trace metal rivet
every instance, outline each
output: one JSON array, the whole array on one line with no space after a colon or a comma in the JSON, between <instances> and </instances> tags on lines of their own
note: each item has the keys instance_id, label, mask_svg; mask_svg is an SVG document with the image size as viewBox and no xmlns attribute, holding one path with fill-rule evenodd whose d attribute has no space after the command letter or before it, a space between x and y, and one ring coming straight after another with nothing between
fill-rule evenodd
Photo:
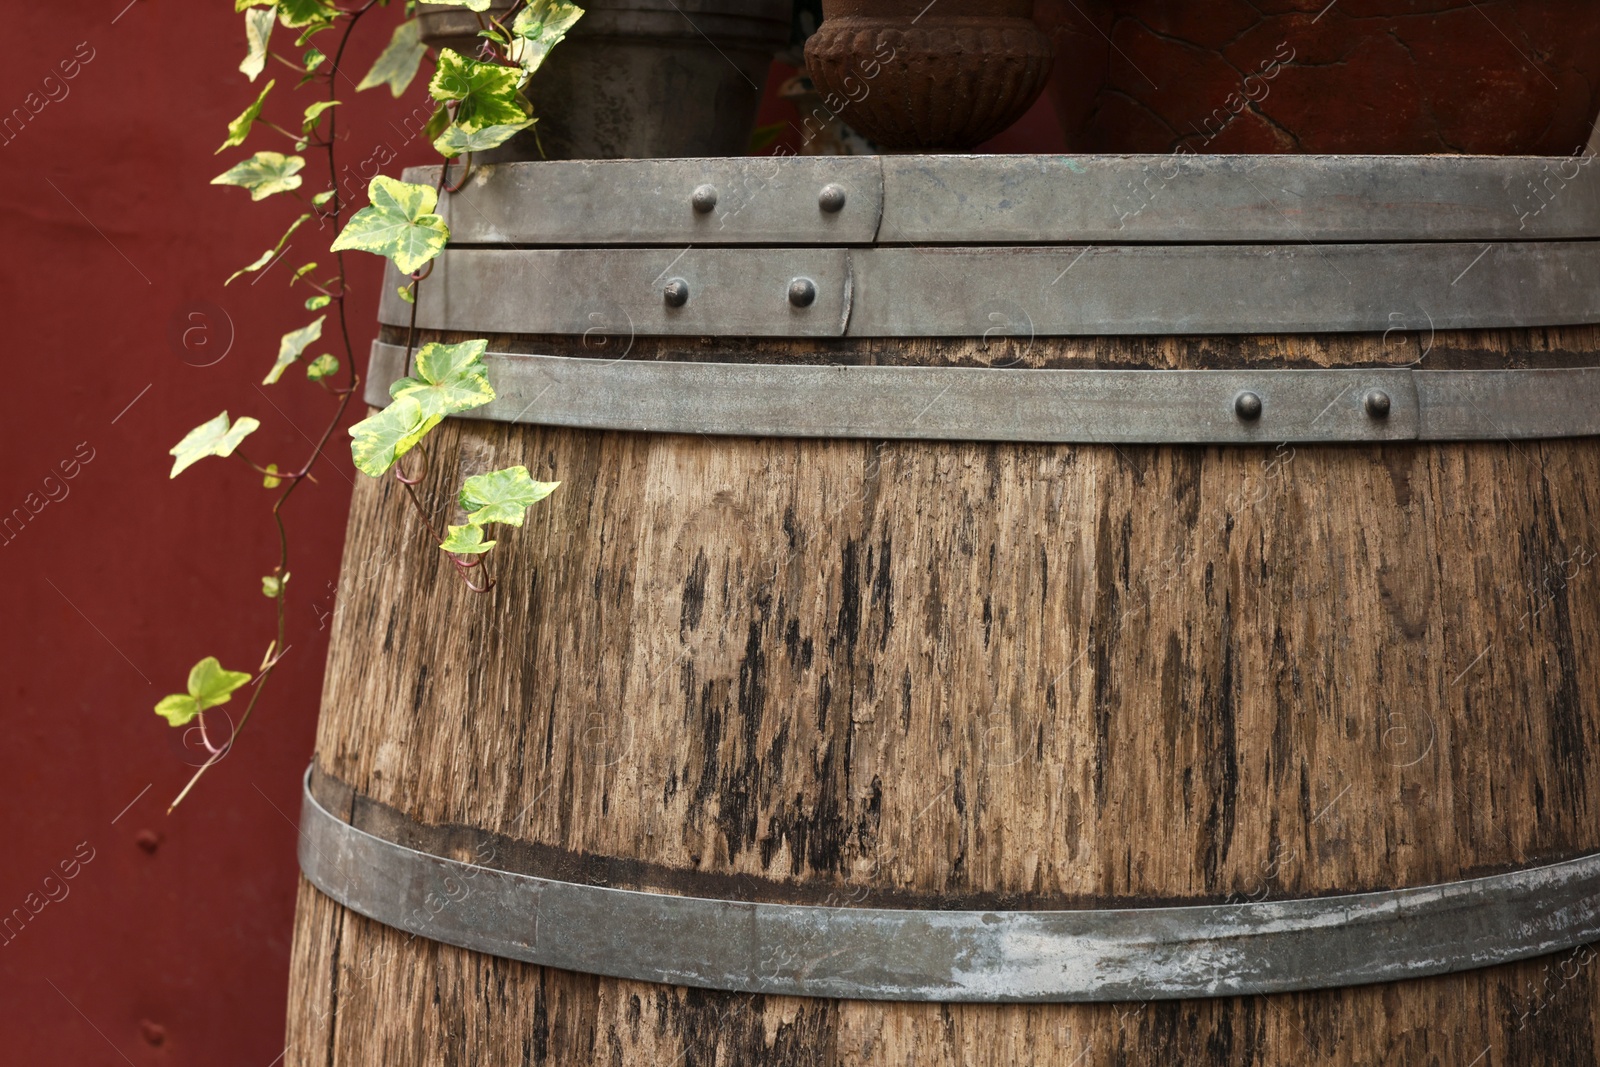
<instances>
[{"instance_id":1,"label":"metal rivet","mask_svg":"<svg viewBox=\"0 0 1600 1067\"><path fill-rule=\"evenodd\" d=\"M1374 419L1382 419L1387 418L1391 410L1391 398L1387 393L1381 390L1375 389L1370 391L1365 395L1363 405L1367 414Z\"/></svg>"},{"instance_id":2,"label":"metal rivet","mask_svg":"<svg viewBox=\"0 0 1600 1067\"><path fill-rule=\"evenodd\" d=\"M835 183L829 183L822 188L819 195L819 206L823 212L836 213L844 208L847 198L847 191L842 185Z\"/></svg>"},{"instance_id":3,"label":"metal rivet","mask_svg":"<svg viewBox=\"0 0 1600 1067\"><path fill-rule=\"evenodd\" d=\"M808 307L814 302L817 294L816 287L813 281L807 278L801 277L793 280L790 284L788 292L789 303L798 308Z\"/></svg>"},{"instance_id":4,"label":"metal rivet","mask_svg":"<svg viewBox=\"0 0 1600 1067\"><path fill-rule=\"evenodd\" d=\"M1234 407L1237 416L1241 419L1247 421L1254 421L1260 418L1263 410L1263 402L1257 394L1248 391L1241 393L1236 397Z\"/></svg>"},{"instance_id":5,"label":"metal rivet","mask_svg":"<svg viewBox=\"0 0 1600 1067\"><path fill-rule=\"evenodd\" d=\"M663 288L663 295L664 303L669 307L677 308L682 307L689 301L689 287L687 282L680 278L675 278L668 281Z\"/></svg>"},{"instance_id":6,"label":"metal rivet","mask_svg":"<svg viewBox=\"0 0 1600 1067\"><path fill-rule=\"evenodd\" d=\"M698 213L705 214L714 210L718 200L718 192L714 186L707 184L703 184L695 188L691 196L691 202L694 210Z\"/></svg>"}]
</instances>

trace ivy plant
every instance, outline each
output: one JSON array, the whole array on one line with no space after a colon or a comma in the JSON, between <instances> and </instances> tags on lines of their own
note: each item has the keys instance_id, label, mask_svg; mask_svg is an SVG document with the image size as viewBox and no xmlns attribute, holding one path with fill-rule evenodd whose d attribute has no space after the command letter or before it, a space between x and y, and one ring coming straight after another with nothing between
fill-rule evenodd
<instances>
[{"instance_id":1,"label":"ivy plant","mask_svg":"<svg viewBox=\"0 0 1600 1067\"><path fill-rule=\"evenodd\" d=\"M171 803L176 808L204 773L230 751L288 650L289 539L281 510L303 481L315 481L312 473L361 385L345 302L348 288L344 251L382 255L407 279L400 294L411 303L449 241L449 226L437 211L440 197L461 188L444 183L451 162L465 156L464 170L470 174L472 154L497 147L537 122L525 92L530 77L584 12L566 0L519 0L502 19L489 15L490 0L435 0L478 14L480 44L472 55L442 48L426 83L433 108L424 135L445 160L437 186L421 185L380 175L369 181L366 204L353 212L339 183L338 149L351 138L339 129L340 87L353 82L340 63L353 36L388 0L233 0L243 23L244 56L238 68L253 85L242 111L227 125L218 154L240 148L249 151L210 182L243 189L253 202L298 204L280 240L225 281L264 271L289 253L291 236L311 220L332 233L329 268L307 261L287 273L290 286L310 289L303 306L318 315L283 332L261 386L280 388L288 370L302 364L305 379L334 398L311 452L300 463L256 463L241 447L260 424L253 416L231 420L226 411L193 428L171 449L173 478L208 457L236 458L277 495L271 508L280 550L271 572L259 576L260 593L273 602L277 626L255 674L224 669L214 655L193 665L184 691L162 698L154 710L174 728L197 729L209 756ZM498 544L493 527L522 527L527 509L554 492L558 483L536 481L522 465L466 477L455 499L464 518L441 529L414 488L427 476L426 436L444 419L494 401L486 340L417 345L414 326L406 344L407 375L390 386L391 404L350 427L352 462L364 475L396 478L433 539L471 590L483 592L494 585L483 559ZM399 0L402 16L355 92L385 87L397 100L416 79L428 54L411 0ZM250 698L224 738L208 734L205 714L250 685ZM253 89L271 61L282 65L315 99L287 104L276 77ZM422 461L410 472L404 461L414 451ZM316 353L324 344L342 351Z\"/></svg>"}]
</instances>

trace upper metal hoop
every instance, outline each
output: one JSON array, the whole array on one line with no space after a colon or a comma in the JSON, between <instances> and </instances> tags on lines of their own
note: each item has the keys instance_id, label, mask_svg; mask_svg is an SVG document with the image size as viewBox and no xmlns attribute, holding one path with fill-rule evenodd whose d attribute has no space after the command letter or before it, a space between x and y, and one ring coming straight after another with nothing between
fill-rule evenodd
<instances>
[{"instance_id":1,"label":"upper metal hoop","mask_svg":"<svg viewBox=\"0 0 1600 1067\"><path fill-rule=\"evenodd\" d=\"M1579 945L1600 937L1600 855L1441 885L1308 899L1204 906L1066 911L937 911L753 903L611 889L504 871L418 851L356 828L323 809L312 793L307 772L298 858L306 878L341 905L392 927L459 947L563 969L635 980L754 993L881 1000L983 1002L1082 1002L1249 995L1344 986L1434 975L1498 964Z\"/></svg>"},{"instance_id":2,"label":"upper metal hoop","mask_svg":"<svg viewBox=\"0 0 1600 1067\"><path fill-rule=\"evenodd\" d=\"M478 168L463 192L440 203L458 246L1001 244L1467 241L1561 240L1600 237L1600 181L1591 171L1592 157L1217 155L1120 155L772 157L510 163ZM408 180L436 184L437 166L408 170ZM695 192L714 191L712 210L695 211Z\"/></svg>"},{"instance_id":3,"label":"upper metal hoop","mask_svg":"<svg viewBox=\"0 0 1600 1067\"><path fill-rule=\"evenodd\" d=\"M415 322L425 329L579 335L595 328L651 335L905 337L1295 333L1533 327L1600 322L1600 182L1590 157L1169 156L934 156L641 160L516 163L482 168L439 208L451 225L451 247L421 292ZM414 311L395 292L402 280L392 271L379 312L384 324L405 325ZM437 168L419 168L410 176L432 183Z\"/></svg>"}]
</instances>

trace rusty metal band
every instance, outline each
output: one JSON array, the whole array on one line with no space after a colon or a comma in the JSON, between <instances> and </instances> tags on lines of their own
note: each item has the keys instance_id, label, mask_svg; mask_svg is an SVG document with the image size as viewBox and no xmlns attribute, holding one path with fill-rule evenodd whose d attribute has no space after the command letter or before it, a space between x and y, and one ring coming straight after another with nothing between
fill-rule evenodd
<instances>
[{"instance_id":1,"label":"rusty metal band","mask_svg":"<svg viewBox=\"0 0 1600 1067\"><path fill-rule=\"evenodd\" d=\"M1384 982L1485 967L1565 949L1600 938L1600 854L1454 883L1347 895L1238 904L1073 911L936 911L757 903L622 890L498 870L416 850L358 829L324 809L312 795L308 774L301 820L299 855L302 871L318 889L345 907L399 930L463 948L556 968L625 979L750 993L872 1000L982 1002L1082 1002L1250 995Z\"/></svg>"},{"instance_id":2,"label":"rusty metal band","mask_svg":"<svg viewBox=\"0 0 1600 1067\"><path fill-rule=\"evenodd\" d=\"M1310 243L1283 240L1267 244L1137 244L876 247L450 248L438 258L413 307L398 295L404 279L391 269L379 308L382 323L424 329L497 333L580 335L598 329L622 335L789 337L981 337L1022 343L1033 337L1334 333L1537 327L1600 323L1600 240L1470 242Z\"/></svg>"},{"instance_id":3,"label":"rusty metal band","mask_svg":"<svg viewBox=\"0 0 1600 1067\"><path fill-rule=\"evenodd\" d=\"M747 364L588 359L563 356L490 353L485 357L498 399L466 417L586 429L731 436L937 440L1097 444L1217 444L1485 440L1520 440L1600 435L1600 368L1429 371L1395 368L1296 370L1067 370ZM404 376L405 349L375 342L365 398L377 407L388 404L388 385Z\"/></svg>"}]
</instances>

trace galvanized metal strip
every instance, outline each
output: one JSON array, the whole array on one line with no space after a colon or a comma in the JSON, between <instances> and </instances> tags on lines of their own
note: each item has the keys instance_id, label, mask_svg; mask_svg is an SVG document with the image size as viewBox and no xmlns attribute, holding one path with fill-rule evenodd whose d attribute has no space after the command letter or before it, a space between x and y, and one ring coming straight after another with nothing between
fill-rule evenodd
<instances>
[{"instance_id":1,"label":"galvanized metal strip","mask_svg":"<svg viewBox=\"0 0 1600 1067\"><path fill-rule=\"evenodd\" d=\"M920 244L1106 241L1118 243L1245 242L1517 241L1600 237L1600 180L1590 154L1567 157L1235 155L1174 154L1138 156L884 156L885 209L880 241Z\"/></svg>"},{"instance_id":2,"label":"galvanized metal strip","mask_svg":"<svg viewBox=\"0 0 1600 1067\"><path fill-rule=\"evenodd\" d=\"M449 250L421 289L416 321L423 328L537 334L582 334L603 321L609 330L661 335L778 336L993 336L1223 334L1278 332L1383 332L1402 322L1410 329L1508 328L1600 322L1600 242L1529 242L1505 244L1235 245L907 248ZM386 324L405 325L412 310L395 292L401 279L391 272L379 315ZM815 285L815 302L796 307L788 292L798 278ZM687 303L669 307L663 291L674 277L687 284Z\"/></svg>"},{"instance_id":3,"label":"galvanized metal strip","mask_svg":"<svg viewBox=\"0 0 1600 1067\"><path fill-rule=\"evenodd\" d=\"M1600 435L1600 367L1583 368L1416 372L1423 437L1433 439L1500 439L1513 440Z\"/></svg>"},{"instance_id":4,"label":"galvanized metal strip","mask_svg":"<svg viewBox=\"0 0 1600 1067\"><path fill-rule=\"evenodd\" d=\"M1398 322L1441 329L1503 328L1600 322L1600 241L1490 244L1181 245L1072 248L880 248L851 251L854 294L848 333L853 336L970 336L1001 327L1010 335L1104 335L1383 332Z\"/></svg>"},{"instance_id":5,"label":"galvanized metal strip","mask_svg":"<svg viewBox=\"0 0 1600 1067\"><path fill-rule=\"evenodd\" d=\"M1376 368L1304 370L1072 370L790 365L611 360L491 352L486 357L498 398L469 417L600 430L750 436L1128 444L1240 444L1549 438L1600 435L1600 369L1478 371L1469 372ZM366 397L374 406L388 404L388 384L404 376L404 349L374 343ZM1239 401L1247 393L1261 401L1258 418L1242 418Z\"/></svg>"},{"instance_id":6,"label":"galvanized metal strip","mask_svg":"<svg viewBox=\"0 0 1600 1067\"><path fill-rule=\"evenodd\" d=\"M939 911L768 904L621 890L499 870L418 851L365 832L335 817L316 801L307 778L301 821L299 860L307 879L341 905L392 927L459 947L558 968L625 979L753 993L875 1000L970 1002L1081 1002L1249 995L1346 986L1450 973L1540 955L1600 938L1600 855L1447 884L1308 899L1200 906L1067 911Z\"/></svg>"},{"instance_id":7,"label":"galvanized metal strip","mask_svg":"<svg viewBox=\"0 0 1600 1067\"><path fill-rule=\"evenodd\" d=\"M709 335L838 336L844 332L850 285L849 255L840 248L796 248L778 255L769 250L682 248L615 250L577 249L522 251L457 249L444 252L420 289L416 307L418 327L470 331L586 334L596 330L625 335ZM407 325L413 309L396 294L403 280L391 265L380 308L380 322ZM789 289L797 279L809 279L815 286L815 298L803 308L790 302ZM685 284L687 300L679 307L668 303L665 291L674 280Z\"/></svg>"},{"instance_id":8,"label":"galvanized metal strip","mask_svg":"<svg viewBox=\"0 0 1600 1067\"><path fill-rule=\"evenodd\" d=\"M526 162L481 168L462 193L444 200L456 243L529 245L776 244L1188 243L1209 242L1509 241L1600 238L1600 186L1590 154L1567 157L1228 155L815 157ZM832 182L848 190L845 206L837 214L819 210L819 193ZM703 184L716 188L715 210L700 215L692 209L693 192ZM408 180L436 183L438 167L410 170Z\"/></svg>"},{"instance_id":9,"label":"galvanized metal strip","mask_svg":"<svg viewBox=\"0 0 1600 1067\"><path fill-rule=\"evenodd\" d=\"M591 245L870 244L874 239L882 206L882 178L878 157L753 157L745 158L550 161L500 164L476 168L461 192L441 199L440 212L449 224L455 245ZM408 169L406 180L437 185L438 166Z\"/></svg>"}]
</instances>

